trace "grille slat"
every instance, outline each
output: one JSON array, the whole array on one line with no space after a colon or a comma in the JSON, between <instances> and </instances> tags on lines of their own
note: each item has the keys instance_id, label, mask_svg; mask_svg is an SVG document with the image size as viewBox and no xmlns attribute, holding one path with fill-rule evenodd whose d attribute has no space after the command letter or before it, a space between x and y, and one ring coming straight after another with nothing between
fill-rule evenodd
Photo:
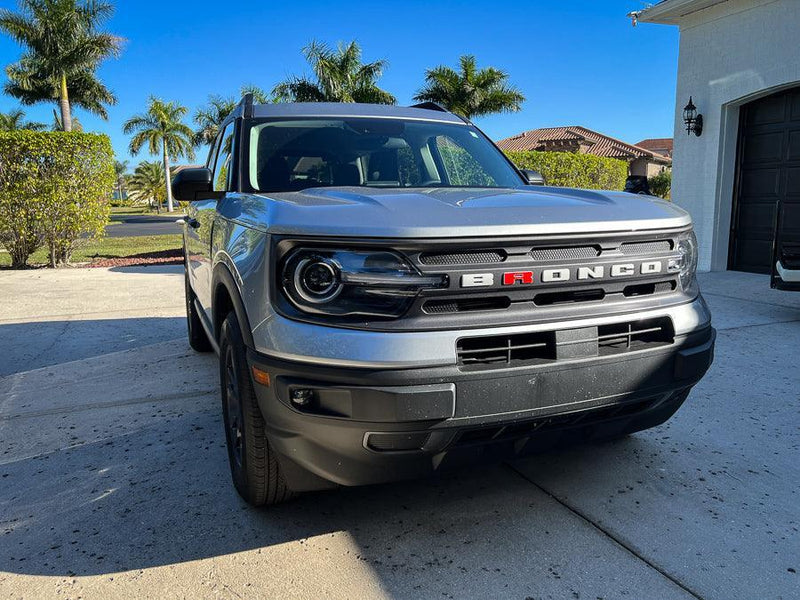
<instances>
[{"instance_id":1,"label":"grille slat","mask_svg":"<svg viewBox=\"0 0 800 600\"><path fill-rule=\"evenodd\" d=\"M553 247L533 248L529 253L531 258L535 261L563 260L572 259L584 259L595 258L600 255L600 250L599 246L591 245L585 246L559 247Z\"/></svg>"},{"instance_id":2,"label":"grille slat","mask_svg":"<svg viewBox=\"0 0 800 600\"><path fill-rule=\"evenodd\" d=\"M486 251L469 252L429 253L420 254L419 261L423 264L437 266L468 265L501 263L506 260L508 254L503 250L484 250Z\"/></svg>"},{"instance_id":3,"label":"grille slat","mask_svg":"<svg viewBox=\"0 0 800 600\"><path fill-rule=\"evenodd\" d=\"M668 239L663 240L656 240L637 242L629 242L623 243L620 247L620 252L625 255L630 255L653 254L671 251L673 247L672 241Z\"/></svg>"},{"instance_id":4,"label":"grille slat","mask_svg":"<svg viewBox=\"0 0 800 600\"><path fill-rule=\"evenodd\" d=\"M457 342L458 365L479 368L522 366L558 360L559 350L568 347L584 346L577 355L571 352L560 354L574 358L609 355L627 351L634 351L672 344L674 340L674 330L669 316L660 318L598 326L596 335L588 328L589 335L579 335L578 339L566 335L556 335L557 331L470 338L463 338Z\"/></svg>"}]
</instances>

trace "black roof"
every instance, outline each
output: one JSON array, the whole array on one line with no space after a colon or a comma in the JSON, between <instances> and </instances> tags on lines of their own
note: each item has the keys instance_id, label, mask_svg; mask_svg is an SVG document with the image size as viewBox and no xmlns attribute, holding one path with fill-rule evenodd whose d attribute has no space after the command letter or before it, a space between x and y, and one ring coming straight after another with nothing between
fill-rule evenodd
<instances>
[{"instance_id":1,"label":"black roof","mask_svg":"<svg viewBox=\"0 0 800 600\"><path fill-rule=\"evenodd\" d=\"M281 103L253 105L251 116L257 118L282 117L358 117L391 118L445 122L449 123L464 124L463 120L455 114L438 110L379 104L343 103L310 102L306 103Z\"/></svg>"}]
</instances>

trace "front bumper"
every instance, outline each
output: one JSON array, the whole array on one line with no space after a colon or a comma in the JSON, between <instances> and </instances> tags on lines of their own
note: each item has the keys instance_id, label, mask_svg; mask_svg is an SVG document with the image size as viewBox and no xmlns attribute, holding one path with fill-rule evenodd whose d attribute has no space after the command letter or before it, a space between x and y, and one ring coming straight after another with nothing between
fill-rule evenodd
<instances>
[{"instance_id":1,"label":"front bumper","mask_svg":"<svg viewBox=\"0 0 800 600\"><path fill-rule=\"evenodd\" d=\"M446 467L470 464L480 460L523 455L565 441L609 437L648 428L664 422L679 408L693 385L703 376L713 360L715 333L709 324L675 336L673 345L612 356L555 361L551 364L471 372L449 365L407 369L387 368L344 368L323 363L313 365L271 357L251 350L248 355L251 365L271 374L271 386L255 385L271 445L278 454L289 486L298 491L341 485L360 485L418 477ZM304 407L291 402L294 390L312 390L313 401Z\"/></svg>"}]
</instances>

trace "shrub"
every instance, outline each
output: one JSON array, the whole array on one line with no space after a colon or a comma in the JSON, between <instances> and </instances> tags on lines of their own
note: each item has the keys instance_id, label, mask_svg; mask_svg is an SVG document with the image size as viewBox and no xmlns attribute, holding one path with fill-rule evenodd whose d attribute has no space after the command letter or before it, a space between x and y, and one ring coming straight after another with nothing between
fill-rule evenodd
<instances>
[{"instance_id":1,"label":"shrub","mask_svg":"<svg viewBox=\"0 0 800 600\"><path fill-rule=\"evenodd\" d=\"M656 196L666 199L670 198L671 186L671 170L667 169L648 179L648 183L651 193Z\"/></svg>"},{"instance_id":2,"label":"shrub","mask_svg":"<svg viewBox=\"0 0 800 600\"><path fill-rule=\"evenodd\" d=\"M109 138L104 135L75 132L48 132L15 131L0 133L0 241L10 253L13 266L18 268L26 265L29 255L41 245L47 244L51 267L68 262L77 241L83 236L95 237L103 233L110 212L109 202L114 182L113 154Z\"/></svg>"},{"instance_id":3,"label":"shrub","mask_svg":"<svg viewBox=\"0 0 800 600\"><path fill-rule=\"evenodd\" d=\"M628 166L625 161L617 159L600 157L592 155L563 152L519 151L506 151L507 156L521 169L530 169L540 172L544 177L547 185L578 188L612 190L623 190L628 172Z\"/></svg>"}]
</instances>

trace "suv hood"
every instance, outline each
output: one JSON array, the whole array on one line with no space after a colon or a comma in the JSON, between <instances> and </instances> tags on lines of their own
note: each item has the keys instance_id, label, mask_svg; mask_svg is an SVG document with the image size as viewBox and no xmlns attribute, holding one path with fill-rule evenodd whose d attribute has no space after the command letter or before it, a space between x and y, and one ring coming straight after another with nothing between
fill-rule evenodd
<instances>
[{"instance_id":1,"label":"suv hood","mask_svg":"<svg viewBox=\"0 0 800 600\"><path fill-rule=\"evenodd\" d=\"M274 234L295 235L416 238L472 237L604 232L675 228L691 225L688 213L669 202L652 197L621 192L607 192L547 187L525 188L448 188L368 189L361 187L326 187L283 193L229 195L221 209L228 217Z\"/></svg>"}]
</instances>

